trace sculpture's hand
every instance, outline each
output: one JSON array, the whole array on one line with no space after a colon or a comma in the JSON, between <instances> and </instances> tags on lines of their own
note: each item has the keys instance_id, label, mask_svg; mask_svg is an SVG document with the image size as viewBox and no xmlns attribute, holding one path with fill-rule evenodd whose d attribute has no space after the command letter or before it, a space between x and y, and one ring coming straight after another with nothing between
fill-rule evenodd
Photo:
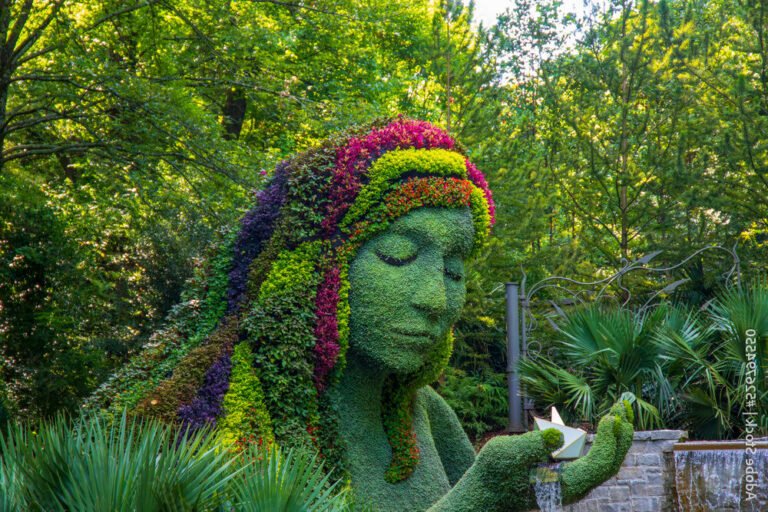
<instances>
[{"instance_id":1,"label":"sculpture's hand","mask_svg":"<svg viewBox=\"0 0 768 512\"><path fill-rule=\"evenodd\" d=\"M609 413L600 420L595 438L591 448L587 455L564 465L560 477L562 488L563 503L571 503L583 497L592 489L617 473L632 442L633 436L633 413L629 403L624 401L616 404L612 407Z\"/></svg>"},{"instance_id":2,"label":"sculpture's hand","mask_svg":"<svg viewBox=\"0 0 768 512\"><path fill-rule=\"evenodd\" d=\"M485 512L506 511L528 511L534 504L529 478L531 467L548 459L550 453L562 446L563 440L562 434L553 428L516 436L501 436L491 439L480 452L475 462L449 493L428 510L431 512L465 512L481 510Z\"/></svg>"}]
</instances>

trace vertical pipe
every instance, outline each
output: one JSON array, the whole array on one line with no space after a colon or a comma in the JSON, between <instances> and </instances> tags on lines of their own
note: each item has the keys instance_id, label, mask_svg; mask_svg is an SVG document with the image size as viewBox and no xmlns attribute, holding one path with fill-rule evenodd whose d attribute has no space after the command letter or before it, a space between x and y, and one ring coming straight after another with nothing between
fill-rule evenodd
<instances>
[{"instance_id":1,"label":"vertical pipe","mask_svg":"<svg viewBox=\"0 0 768 512\"><path fill-rule=\"evenodd\" d=\"M506 283L506 316L507 338L507 375L509 410L508 409L509 432L523 432L527 430L523 424L519 377L517 370L517 363L520 357L520 329L519 306L519 289L517 283Z\"/></svg>"},{"instance_id":2,"label":"vertical pipe","mask_svg":"<svg viewBox=\"0 0 768 512\"><path fill-rule=\"evenodd\" d=\"M521 349L520 358L525 360L528 356L528 342L527 337L528 331L528 327L526 323L526 312L529 306L525 286L525 280L523 280L520 290L519 298L520 302L520 322L521 328L520 345ZM522 399L523 405L523 425L527 426L530 413L529 411L533 410L533 400L527 397Z\"/></svg>"}]
</instances>

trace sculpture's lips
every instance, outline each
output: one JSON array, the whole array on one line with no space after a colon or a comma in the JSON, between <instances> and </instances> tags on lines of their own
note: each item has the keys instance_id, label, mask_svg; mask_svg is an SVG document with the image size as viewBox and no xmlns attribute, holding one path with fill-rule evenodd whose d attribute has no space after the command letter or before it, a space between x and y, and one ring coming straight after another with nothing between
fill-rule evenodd
<instances>
[{"instance_id":1,"label":"sculpture's lips","mask_svg":"<svg viewBox=\"0 0 768 512\"><path fill-rule=\"evenodd\" d=\"M427 339L430 341L436 341L438 338L437 334L429 331L422 330L391 329L394 333L405 337L417 339Z\"/></svg>"}]
</instances>

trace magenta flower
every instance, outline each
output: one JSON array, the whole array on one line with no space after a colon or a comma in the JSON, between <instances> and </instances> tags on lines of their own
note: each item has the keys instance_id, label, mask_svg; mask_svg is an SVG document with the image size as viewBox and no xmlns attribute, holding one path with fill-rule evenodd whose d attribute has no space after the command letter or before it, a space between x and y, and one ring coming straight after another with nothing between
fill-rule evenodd
<instances>
[{"instance_id":1,"label":"magenta flower","mask_svg":"<svg viewBox=\"0 0 768 512\"><path fill-rule=\"evenodd\" d=\"M492 195L484 175L476 166L467 159L466 161L466 165L468 176L475 185L483 191L488 203L490 216L491 220L490 221L491 226L493 226L495 222L495 204L493 200Z\"/></svg>"},{"instance_id":2,"label":"magenta flower","mask_svg":"<svg viewBox=\"0 0 768 512\"><path fill-rule=\"evenodd\" d=\"M338 321L336 315L339 298L340 272L338 267L333 267L325 275L316 295L316 320L315 333L316 343L314 348L315 362L314 381L319 392L325 388L327 377L335 365L340 348L339 343Z\"/></svg>"}]
</instances>

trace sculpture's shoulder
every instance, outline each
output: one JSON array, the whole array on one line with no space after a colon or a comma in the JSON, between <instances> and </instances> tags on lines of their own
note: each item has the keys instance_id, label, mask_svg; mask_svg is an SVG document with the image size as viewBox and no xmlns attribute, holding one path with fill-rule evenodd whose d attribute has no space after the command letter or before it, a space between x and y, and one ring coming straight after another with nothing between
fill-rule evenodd
<instances>
[{"instance_id":1,"label":"sculpture's shoulder","mask_svg":"<svg viewBox=\"0 0 768 512\"><path fill-rule=\"evenodd\" d=\"M449 412L455 414L450 406L440 394L431 386L427 385L422 387L417 390L417 403L426 408L429 413L435 412L439 414L443 413L444 414Z\"/></svg>"},{"instance_id":2,"label":"sculpture's shoulder","mask_svg":"<svg viewBox=\"0 0 768 512\"><path fill-rule=\"evenodd\" d=\"M424 386L417 391L417 405L425 409L430 422L430 427L434 441L447 475L451 484L454 485L474 462L475 458L475 451L455 412L445 400L430 386Z\"/></svg>"}]
</instances>

